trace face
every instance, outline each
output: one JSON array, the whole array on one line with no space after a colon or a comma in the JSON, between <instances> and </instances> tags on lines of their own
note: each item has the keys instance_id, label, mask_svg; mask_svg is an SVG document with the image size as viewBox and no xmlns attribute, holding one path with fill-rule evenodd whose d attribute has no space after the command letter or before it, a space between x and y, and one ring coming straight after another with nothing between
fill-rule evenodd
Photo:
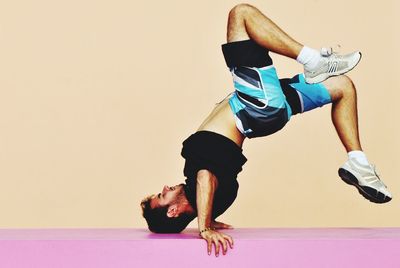
<instances>
[{"instance_id":1,"label":"face","mask_svg":"<svg viewBox=\"0 0 400 268\"><path fill-rule=\"evenodd\" d=\"M183 184L178 184L180 185L171 186L171 187L165 185L160 193L153 195L153 196L150 202L150 206L153 208L166 206L172 204L177 201L184 190L183 188Z\"/></svg>"}]
</instances>

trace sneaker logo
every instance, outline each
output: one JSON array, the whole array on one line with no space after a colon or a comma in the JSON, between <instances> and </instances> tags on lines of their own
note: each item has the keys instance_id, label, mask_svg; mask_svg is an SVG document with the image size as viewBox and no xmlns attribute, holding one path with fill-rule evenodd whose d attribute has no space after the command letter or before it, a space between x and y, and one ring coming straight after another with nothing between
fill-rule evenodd
<instances>
[{"instance_id":1,"label":"sneaker logo","mask_svg":"<svg viewBox=\"0 0 400 268\"><path fill-rule=\"evenodd\" d=\"M328 62L328 73L333 73L337 71L338 67L338 62L336 61L332 61L334 62Z\"/></svg>"}]
</instances>

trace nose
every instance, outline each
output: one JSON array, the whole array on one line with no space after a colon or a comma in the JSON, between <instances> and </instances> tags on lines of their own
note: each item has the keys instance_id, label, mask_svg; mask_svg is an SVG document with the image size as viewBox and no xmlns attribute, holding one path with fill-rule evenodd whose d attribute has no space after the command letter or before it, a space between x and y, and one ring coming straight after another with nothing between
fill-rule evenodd
<instances>
[{"instance_id":1,"label":"nose","mask_svg":"<svg viewBox=\"0 0 400 268\"><path fill-rule=\"evenodd\" d=\"M169 188L166 184L163 188L163 192L162 190L163 194L169 190Z\"/></svg>"}]
</instances>

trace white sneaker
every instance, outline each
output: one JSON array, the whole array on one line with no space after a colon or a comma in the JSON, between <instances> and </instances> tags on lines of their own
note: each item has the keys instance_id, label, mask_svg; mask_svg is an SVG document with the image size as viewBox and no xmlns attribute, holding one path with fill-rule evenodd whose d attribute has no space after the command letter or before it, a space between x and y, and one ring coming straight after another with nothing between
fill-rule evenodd
<instances>
[{"instance_id":1,"label":"white sneaker","mask_svg":"<svg viewBox=\"0 0 400 268\"><path fill-rule=\"evenodd\" d=\"M344 74L348 72L354 68L358 63L361 59L361 52L357 51L346 55L340 55L332 51L332 48L321 48L321 59L316 67L312 69L308 69L304 68L305 81L310 84L319 83L325 80L330 77Z\"/></svg>"},{"instance_id":2,"label":"white sneaker","mask_svg":"<svg viewBox=\"0 0 400 268\"><path fill-rule=\"evenodd\" d=\"M338 173L342 180L348 184L355 186L358 190L360 194L370 201L376 203L385 203L390 201L392 197L385 184L381 181L374 165L365 165L360 163L354 158L350 158L340 169L339 167Z\"/></svg>"}]
</instances>

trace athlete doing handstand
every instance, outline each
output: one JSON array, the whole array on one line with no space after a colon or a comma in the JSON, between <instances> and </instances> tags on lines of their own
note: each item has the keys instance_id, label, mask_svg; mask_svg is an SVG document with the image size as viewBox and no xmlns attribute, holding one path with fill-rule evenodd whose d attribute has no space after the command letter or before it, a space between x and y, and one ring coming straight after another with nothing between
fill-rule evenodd
<instances>
[{"instance_id":1,"label":"athlete doing handstand","mask_svg":"<svg viewBox=\"0 0 400 268\"><path fill-rule=\"evenodd\" d=\"M225 255L229 244L232 248L233 242L231 237L216 230L231 227L215 220L220 215L233 203L237 195L238 187L237 176L247 159L242 153L242 144L245 139L269 135L283 128L293 115L306 112L332 102L332 120L340 139L348 153L348 159L339 170L339 176L347 183L355 186L364 197L373 202L382 203L390 201L392 197L363 152L359 138L355 87L349 77L342 75L355 67L361 58L361 52L354 52L347 55L339 55L328 49L314 50L295 41L256 8L247 4L239 4L230 11L228 20L227 43L222 45L223 55L233 77L234 91L218 104L200 126L197 131L184 141L181 154L185 159L184 174L186 178L185 183L171 187L165 186L160 193L149 196L140 203L150 231L162 233L180 232L197 216L200 236L207 241L209 255L214 243L217 256L221 246ZM299 74L289 79L279 79L268 52L274 52L295 59L304 66L304 74Z\"/></svg>"}]
</instances>

